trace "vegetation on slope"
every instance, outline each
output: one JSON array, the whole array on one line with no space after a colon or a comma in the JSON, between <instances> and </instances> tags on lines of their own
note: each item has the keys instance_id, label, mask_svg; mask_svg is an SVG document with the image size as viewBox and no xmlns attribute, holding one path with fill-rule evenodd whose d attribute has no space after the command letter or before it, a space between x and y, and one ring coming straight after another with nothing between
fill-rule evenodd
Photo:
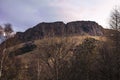
<instances>
[{"instance_id":1,"label":"vegetation on slope","mask_svg":"<svg viewBox=\"0 0 120 80\"><path fill-rule=\"evenodd\" d=\"M1 80L74 80L72 79L76 80L80 79L85 80L90 77L92 78L91 80L99 78L95 76L99 70L99 69L95 66L99 66L99 60L102 60L102 58L99 58L102 56L100 50L103 46L102 44L105 43L105 38L92 36L75 36L73 37L61 37L63 38L57 37L51 38L47 38L40 40L32 41L11 47L6 50L6 54L7 58L4 59L4 61L2 73ZM22 48L26 47L26 45L30 45L28 44L37 46L32 49L31 47L30 49L29 53L28 51L24 53L22 52L21 51ZM15 55L17 51L21 52L21 54ZM16 73L14 74L8 74L10 73ZM98 70L96 73L97 68ZM31 46L27 46L28 47L30 47ZM92 76L91 74L92 72Z\"/></svg>"}]
</instances>

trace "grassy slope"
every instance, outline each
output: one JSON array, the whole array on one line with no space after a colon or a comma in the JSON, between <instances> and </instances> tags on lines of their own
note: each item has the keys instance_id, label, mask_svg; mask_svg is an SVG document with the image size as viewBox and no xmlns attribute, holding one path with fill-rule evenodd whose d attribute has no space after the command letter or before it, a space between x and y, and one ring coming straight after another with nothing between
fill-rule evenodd
<instances>
[{"instance_id":1,"label":"grassy slope","mask_svg":"<svg viewBox=\"0 0 120 80\"><path fill-rule=\"evenodd\" d=\"M62 40L68 40L75 43L77 44L75 45L80 44L81 44L85 38L93 38L97 40L104 41L107 39L105 37L97 36L73 36L71 37L61 37L63 38L58 37L50 38L46 38L39 40L34 41L34 44L37 45L37 48L30 52L28 52L24 54L18 56L16 57L21 58L22 62L26 64L30 62L32 61L30 60L34 60L34 62L37 58L36 59L37 55L39 55L41 53L39 47L46 44L46 45L50 45L48 44L52 42L55 43L53 42L58 42ZM22 47L25 43L23 43L18 45L17 45L13 47L10 47L9 50L12 51L16 50Z\"/></svg>"}]
</instances>

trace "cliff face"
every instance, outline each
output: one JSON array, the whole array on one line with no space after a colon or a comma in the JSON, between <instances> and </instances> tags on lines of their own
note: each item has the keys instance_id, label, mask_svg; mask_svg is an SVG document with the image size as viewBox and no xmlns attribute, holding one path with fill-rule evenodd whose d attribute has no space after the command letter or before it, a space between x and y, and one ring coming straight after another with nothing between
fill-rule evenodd
<instances>
[{"instance_id":1,"label":"cliff face","mask_svg":"<svg viewBox=\"0 0 120 80\"><path fill-rule=\"evenodd\" d=\"M32 28L29 29L22 33L20 32L19 31L16 35L17 38L23 41L27 41L31 40L40 39L44 37L49 37L58 36L62 36L77 35L75 34L80 35L84 35L86 34L95 36L99 36L103 35L103 28L95 22L89 21L78 21L74 22L70 22L66 24L62 22L45 23L41 23Z\"/></svg>"},{"instance_id":2,"label":"cliff face","mask_svg":"<svg viewBox=\"0 0 120 80\"><path fill-rule=\"evenodd\" d=\"M99 36L103 35L103 28L95 22L89 21L77 21L75 22L71 22L66 24L67 33L70 34L76 34L85 35L86 34L95 36Z\"/></svg>"},{"instance_id":3,"label":"cliff face","mask_svg":"<svg viewBox=\"0 0 120 80\"><path fill-rule=\"evenodd\" d=\"M91 21L77 21L73 22L70 22L66 24L62 22L45 23L41 23L37 25L32 28L29 29L24 32L17 32L15 36L15 37L9 39L4 42L0 45L0 47L3 46L7 45L7 47L15 45L20 43L29 41L34 40L41 39L45 37L49 37L60 36L58 37L64 36L79 35L86 35L86 34L94 36L102 36L104 33L104 29L99 25L95 22Z\"/></svg>"}]
</instances>

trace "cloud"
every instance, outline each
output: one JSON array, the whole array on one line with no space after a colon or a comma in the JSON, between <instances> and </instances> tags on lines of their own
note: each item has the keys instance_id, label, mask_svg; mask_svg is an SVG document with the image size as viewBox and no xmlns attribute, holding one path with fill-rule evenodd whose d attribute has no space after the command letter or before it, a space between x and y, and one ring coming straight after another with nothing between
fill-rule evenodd
<instances>
[{"instance_id":1,"label":"cloud","mask_svg":"<svg viewBox=\"0 0 120 80\"><path fill-rule=\"evenodd\" d=\"M91 20L96 21L100 24L106 27L107 25L108 27L107 22L109 20L107 20L110 14L110 12L114 6L120 4L120 1L118 0L114 1L116 0L0 0L0 22L1 24L7 22L8 22L14 25L16 31L23 31L28 28L33 26L41 22L46 22L61 21L67 22L75 20Z\"/></svg>"}]
</instances>

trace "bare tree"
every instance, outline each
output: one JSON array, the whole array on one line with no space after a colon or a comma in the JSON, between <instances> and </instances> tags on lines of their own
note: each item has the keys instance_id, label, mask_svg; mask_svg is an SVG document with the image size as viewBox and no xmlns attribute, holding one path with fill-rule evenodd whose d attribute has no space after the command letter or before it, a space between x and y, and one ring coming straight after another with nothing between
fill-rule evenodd
<instances>
[{"instance_id":1,"label":"bare tree","mask_svg":"<svg viewBox=\"0 0 120 80\"><path fill-rule=\"evenodd\" d=\"M87 38L82 42L84 43L80 44L77 46L76 47L74 50L74 54L75 58L73 61L72 77L73 76L70 80L79 80L77 79L84 80L94 80L90 78L93 78L92 74L93 75L92 67L93 69L93 64L95 63L96 55L96 43L97 41L95 39L91 38Z\"/></svg>"},{"instance_id":2,"label":"bare tree","mask_svg":"<svg viewBox=\"0 0 120 80\"><path fill-rule=\"evenodd\" d=\"M110 35L110 37L113 41L114 48L117 50L115 50L116 52L114 53L119 53L120 49L119 50L120 46L119 48L120 44L120 8L118 7L116 7L116 9L115 7L111 13L110 20L109 22L110 26L113 30L113 31L109 33L112 34L112 38Z\"/></svg>"},{"instance_id":3,"label":"bare tree","mask_svg":"<svg viewBox=\"0 0 120 80\"><path fill-rule=\"evenodd\" d=\"M42 45L40 45L39 49L41 53L40 55L43 62L46 66L46 68L49 70L45 73L47 74L50 73L49 75L49 79L52 80L64 80L68 79L69 76L66 75L70 74L66 72L66 74L64 74L66 70L70 67L70 65L69 61L73 54L70 50L75 46L75 42L70 41L66 39L61 39L60 41L60 38L57 42L54 37L53 39L45 41ZM38 70L39 72L39 69Z\"/></svg>"},{"instance_id":4,"label":"bare tree","mask_svg":"<svg viewBox=\"0 0 120 80\"><path fill-rule=\"evenodd\" d=\"M18 73L18 68L20 68L16 65L19 63L16 57L15 59L15 56L11 57L9 55L10 50L9 52L9 50L5 48L3 51L4 52L0 55L2 55L0 61L0 80L9 80L7 79L12 80L16 79L14 80L16 80Z\"/></svg>"},{"instance_id":5,"label":"bare tree","mask_svg":"<svg viewBox=\"0 0 120 80\"><path fill-rule=\"evenodd\" d=\"M7 38L9 38L12 32L13 32L12 25L8 23L6 24L5 25L4 31L5 33Z\"/></svg>"},{"instance_id":6,"label":"bare tree","mask_svg":"<svg viewBox=\"0 0 120 80\"><path fill-rule=\"evenodd\" d=\"M0 68L0 79L2 75L2 74L4 61L7 56L5 53L6 49L3 50L3 55L1 59Z\"/></svg>"},{"instance_id":7,"label":"bare tree","mask_svg":"<svg viewBox=\"0 0 120 80\"><path fill-rule=\"evenodd\" d=\"M110 19L109 23L111 28L115 30L120 31L120 9L118 8L114 8L112 12L111 13Z\"/></svg>"},{"instance_id":8,"label":"bare tree","mask_svg":"<svg viewBox=\"0 0 120 80\"><path fill-rule=\"evenodd\" d=\"M4 30L2 26L0 24L0 36L3 35Z\"/></svg>"}]
</instances>

